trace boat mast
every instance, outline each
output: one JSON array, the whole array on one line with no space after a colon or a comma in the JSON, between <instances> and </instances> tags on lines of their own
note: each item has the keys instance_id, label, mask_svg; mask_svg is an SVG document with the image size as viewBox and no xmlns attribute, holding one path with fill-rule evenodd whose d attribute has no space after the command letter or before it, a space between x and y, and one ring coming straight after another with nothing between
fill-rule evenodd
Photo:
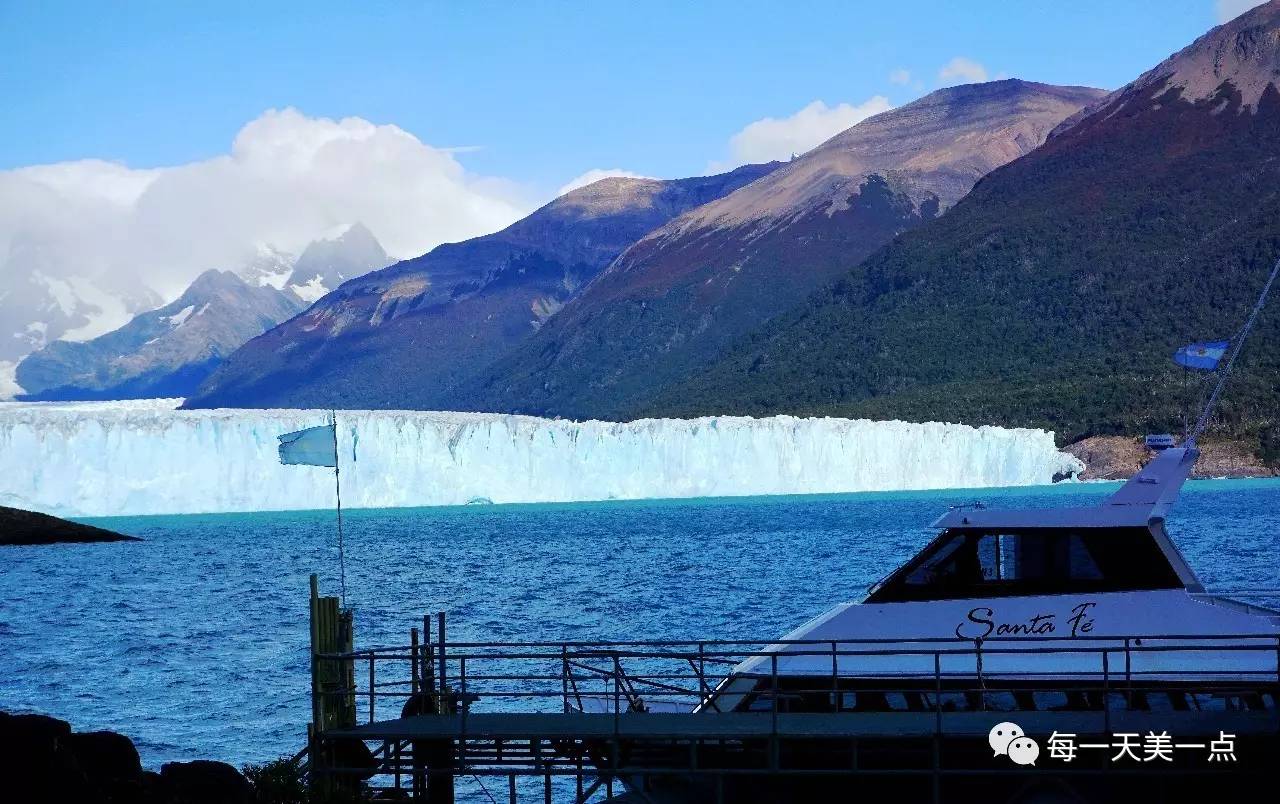
<instances>
[{"instance_id":1,"label":"boat mast","mask_svg":"<svg viewBox=\"0 0 1280 804\"><path fill-rule=\"evenodd\" d=\"M1207 426L1210 417L1245 341L1259 314L1264 305L1273 283L1280 271L1280 259L1277 260L1263 288L1243 327L1233 341L1230 355L1219 379L1186 442L1187 446L1194 447L1197 439Z\"/></svg>"}]
</instances>

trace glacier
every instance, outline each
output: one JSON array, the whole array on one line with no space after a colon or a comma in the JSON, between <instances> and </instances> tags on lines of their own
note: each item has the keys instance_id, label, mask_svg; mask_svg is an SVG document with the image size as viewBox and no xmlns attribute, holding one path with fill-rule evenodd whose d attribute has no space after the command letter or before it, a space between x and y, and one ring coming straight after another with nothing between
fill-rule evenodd
<instances>
[{"instance_id":1,"label":"glacier","mask_svg":"<svg viewBox=\"0 0 1280 804\"><path fill-rule=\"evenodd\" d=\"M343 506L369 508L468 504L472 502L520 503L958 488L1043 484L1083 469L1078 460L1056 448L1053 434L1043 430L825 418L720 416L695 419L650 419L623 423L563 420L500 414L405 411L337 411ZM98 516L333 508L335 483L330 469L279 464L276 435L328 422L328 410L176 410L181 399L85 403L0 403L0 504L66 516Z\"/></svg>"}]
</instances>

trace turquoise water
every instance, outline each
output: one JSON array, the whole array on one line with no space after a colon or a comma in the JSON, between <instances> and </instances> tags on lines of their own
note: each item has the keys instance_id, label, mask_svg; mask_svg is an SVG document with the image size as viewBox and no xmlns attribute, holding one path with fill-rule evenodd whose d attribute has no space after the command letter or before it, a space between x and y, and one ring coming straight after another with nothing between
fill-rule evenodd
<instances>
[{"instance_id":1,"label":"turquoise water","mask_svg":"<svg viewBox=\"0 0 1280 804\"><path fill-rule=\"evenodd\" d=\"M347 511L347 601L357 609L357 644L405 644L407 631L425 612L448 611L451 640L771 638L780 635L834 603L851 599L919 548L930 535L927 525L950 505L975 501L1042 506L1088 504L1113 491L1115 484L1080 484L1030 489ZM319 572L326 592L338 590L336 549L331 511L99 519L91 521L143 537L146 542L0 549L0 709L41 711L70 720L78 729L114 729L134 737L146 765L201 756L239 763L268 759L300 749L308 717L307 612L308 573ZM1280 587L1280 481L1201 481L1189 483L1168 527L1209 589Z\"/></svg>"}]
</instances>

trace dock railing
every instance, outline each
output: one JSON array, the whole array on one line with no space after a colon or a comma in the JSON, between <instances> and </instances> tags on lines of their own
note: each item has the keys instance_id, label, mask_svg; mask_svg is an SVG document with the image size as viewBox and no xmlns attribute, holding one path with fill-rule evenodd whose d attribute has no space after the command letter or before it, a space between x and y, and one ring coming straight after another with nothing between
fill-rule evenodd
<instances>
[{"instance_id":1,"label":"dock railing","mask_svg":"<svg viewBox=\"0 0 1280 804\"><path fill-rule=\"evenodd\" d=\"M713 708L725 692L718 685L732 672L770 681L767 689L783 692L781 679L804 679L802 686L786 686L786 694L842 692L841 680L855 678L867 683L882 678L895 684L881 688L864 685L846 691L901 692L903 679L933 683L948 692L993 692L1004 682L1050 682L1057 679L1093 682L1072 690L1119 693L1182 681L1196 681L1196 690L1254 688L1259 683L1279 683L1280 637L1274 634L1213 635L1188 635L1108 637L1004 637L981 640L933 639L628 641L492 642L416 642L409 645L315 654L316 661L354 664L355 689L316 689L319 698L355 698L361 721L374 722L380 713L395 718L406 699L423 692L472 705L482 699L509 712L513 704L532 711L594 711L605 700L611 712L652 711L652 704L679 705L682 712ZM981 686L956 687L953 681L977 678ZM1000 712L988 697L980 706Z\"/></svg>"},{"instance_id":2,"label":"dock railing","mask_svg":"<svg viewBox=\"0 0 1280 804\"><path fill-rule=\"evenodd\" d=\"M343 728L316 725L316 736L379 743L372 771L382 786L421 794L439 774L450 775L448 796L428 796L428 800L452 800L452 777L507 776L513 802L519 775L542 778L549 802L553 776L577 777L572 800L586 802L595 790L611 792L616 779L713 773L720 785L726 775L815 772L812 768L788 767L778 747L787 739L849 739L854 748L849 767L823 771L874 772L858 768L857 743L870 734L933 740L933 761L906 773L932 773L935 778L962 771L946 767L939 756L944 736L984 736L1001 712L1031 731L1038 720L1066 723L1080 733L1108 734L1120 725L1189 723L1202 712L1219 713L1237 730L1277 733L1277 691L1280 687L1280 636L1269 634L1076 637L1055 635L936 639L448 642L441 614L432 639L430 617L412 631L408 645L312 654L315 665L348 668L353 687L313 687L316 712L355 701L355 723ZM626 739L690 745L687 762L625 764L619 747ZM759 760L742 767L700 767L700 752L728 740L763 740ZM422 746L448 744L432 764ZM358 769L330 766L324 771L340 774ZM734 672L746 681L725 684Z\"/></svg>"}]
</instances>

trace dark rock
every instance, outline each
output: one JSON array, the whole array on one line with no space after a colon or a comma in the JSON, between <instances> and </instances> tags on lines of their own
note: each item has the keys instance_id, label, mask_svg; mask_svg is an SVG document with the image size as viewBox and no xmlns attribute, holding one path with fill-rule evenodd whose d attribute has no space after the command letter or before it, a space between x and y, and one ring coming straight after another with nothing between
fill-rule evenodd
<instances>
[{"instance_id":1,"label":"dark rock","mask_svg":"<svg viewBox=\"0 0 1280 804\"><path fill-rule=\"evenodd\" d=\"M251 804L253 797L252 787L242 774L231 765L217 761L198 760L189 762L166 763L161 767L160 777L163 799L170 804Z\"/></svg>"},{"instance_id":2,"label":"dark rock","mask_svg":"<svg viewBox=\"0 0 1280 804\"><path fill-rule=\"evenodd\" d=\"M124 541L142 541L136 537L39 513L0 506L0 545L28 545ZM59 720L66 728L66 733L70 732L70 726ZM43 717L34 715L14 717Z\"/></svg>"},{"instance_id":3,"label":"dark rock","mask_svg":"<svg viewBox=\"0 0 1280 804\"><path fill-rule=\"evenodd\" d=\"M158 772L144 770L141 775L139 788L140 792L138 800L141 804L165 804L163 780Z\"/></svg>"},{"instance_id":4,"label":"dark rock","mask_svg":"<svg viewBox=\"0 0 1280 804\"><path fill-rule=\"evenodd\" d=\"M0 711L0 801L27 804L61 804L68 801L78 804L252 804L254 795L252 785L239 771L224 762L204 761L165 764L159 774L143 770L137 749L127 736L107 731L74 733L67 722L38 714L12 715ZM353 756L343 761L362 762L361 757Z\"/></svg>"},{"instance_id":5,"label":"dark rock","mask_svg":"<svg viewBox=\"0 0 1280 804\"><path fill-rule=\"evenodd\" d=\"M39 804L45 802L78 801L88 802L98 800L68 745L71 729L67 722L50 717L35 714L13 715L0 712L0 788L8 800Z\"/></svg>"},{"instance_id":6,"label":"dark rock","mask_svg":"<svg viewBox=\"0 0 1280 804\"><path fill-rule=\"evenodd\" d=\"M0 712L0 742L12 739L50 741L68 737L71 733L71 727L68 722L48 716L36 714L12 714ZM0 511L13 509L0 509Z\"/></svg>"},{"instance_id":7,"label":"dark rock","mask_svg":"<svg viewBox=\"0 0 1280 804\"><path fill-rule=\"evenodd\" d=\"M142 799L142 768L139 755L132 741L126 736L110 731L91 732L71 734L67 740L67 744L90 785L100 793L104 800L114 802L133 802Z\"/></svg>"}]
</instances>

